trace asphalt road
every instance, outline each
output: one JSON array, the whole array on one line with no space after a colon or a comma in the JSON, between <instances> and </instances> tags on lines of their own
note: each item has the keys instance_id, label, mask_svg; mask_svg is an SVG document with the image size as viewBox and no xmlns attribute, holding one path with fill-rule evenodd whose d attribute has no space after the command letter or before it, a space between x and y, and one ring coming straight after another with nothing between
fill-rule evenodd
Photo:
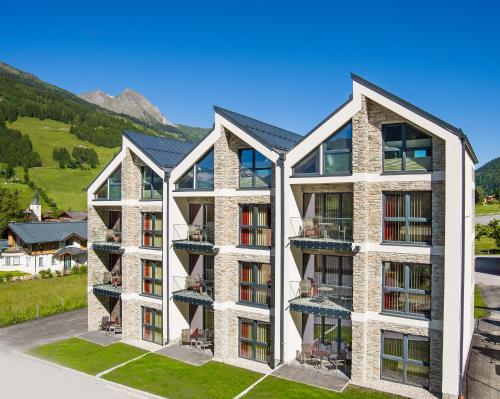
<instances>
[{"instance_id":1,"label":"asphalt road","mask_svg":"<svg viewBox=\"0 0 500 399\"><path fill-rule=\"evenodd\" d=\"M475 216L475 222L481 224L488 224L491 220L496 219L500 220L500 215L483 215L481 216Z\"/></svg>"},{"instance_id":2,"label":"asphalt road","mask_svg":"<svg viewBox=\"0 0 500 399\"><path fill-rule=\"evenodd\" d=\"M13 325L8 327L0 328L0 346L23 351L36 346L53 341L70 337L81 334L87 331L87 308L77 310Z\"/></svg>"}]
</instances>

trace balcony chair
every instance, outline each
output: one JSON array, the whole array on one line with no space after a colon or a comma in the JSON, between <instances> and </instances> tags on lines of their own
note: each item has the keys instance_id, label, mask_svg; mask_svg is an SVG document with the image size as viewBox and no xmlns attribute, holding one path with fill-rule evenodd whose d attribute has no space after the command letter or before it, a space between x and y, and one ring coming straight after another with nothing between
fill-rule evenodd
<instances>
[{"instance_id":1,"label":"balcony chair","mask_svg":"<svg viewBox=\"0 0 500 399\"><path fill-rule=\"evenodd\" d=\"M196 225L190 225L188 228L188 241L203 241L203 233L201 227Z\"/></svg>"},{"instance_id":2,"label":"balcony chair","mask_svg":"<svg viewBox=\"0 0 500 399\"><path fill-rule=\"evenodd\" d=\"M99 326L99 330L102 331L107 331L108 328L111 323L110 320L109 316L102 316L100 325Z\"/></svg>"},{"instance_id":3,"label":"balcony chair","mask_svg":"<svg viewBox=\"0 0 500 399\"><path fill-rule=\"evenodd\" d=\"M321 233L320 230L312 218L304 218L303 221L303 225L301 229L300 235L307 238L316 238L320 237Z\"/></svg>"},{"instance_id":4,"label":"balcony chair","mask_svg":"<svg viewBox=\"0 0 500 399\"><path fill-rule=\"evenodd\" d=\"M311 297L312 295L312 282L311 280L306 278L301 281L299 286L300 292L300 296L303 297Z\"/></svg>"},{"instance_id":5,"label":"balcony chair","mask_svg":"<svg viewBox=\"0 0 500 399\"><path fill-rule=\"evenodd\" d=\"M194 277L188 276L185 280L185 288L188 290L194 290L196 285L196 281Z\"/></svg>"}]
</instances>

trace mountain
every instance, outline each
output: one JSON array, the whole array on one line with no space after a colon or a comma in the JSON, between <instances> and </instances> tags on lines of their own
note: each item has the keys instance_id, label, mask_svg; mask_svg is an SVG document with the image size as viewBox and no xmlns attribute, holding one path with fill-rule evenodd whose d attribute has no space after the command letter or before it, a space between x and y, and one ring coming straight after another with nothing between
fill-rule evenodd
<instances>
[{"instance_id":1,"label":"mountain","mask_svg":"<svg viewBox=\"0 0 500 399\"><path fill-rule=\"evenodd\" d=\"M500 157L497 157L476 170L475 179L477 188L481 187L487 195L498 194L500 187Z\"/></svg>"},{"instance_id":2,"label":"mountain","mask_svg":"<svg viewBox=\"0 0 500 399\"><path fill-rule=\"evenodd\" d=\"M168 126L155 122L147 122L131 116L114 112L90 103L70 92L45 82L31 74L22 71L0 62L0 123L7 121L13 121L18 117L35 117L39 119L50 119L71 124L70 133L93 144L110 148L120 146L122 131L127 129L139 131L151 135L160 135L181 140L186 140L184 134L174 126Z\"/></svg>"},{"instance_id":3,"label":"mountain","mask_svg":"<svg viewBox=\"0 0 500 399\"><path fill-rule=\"evenodd\" d=\"M159 123L163 125L176 128L176 126L165 117L158 108L146 99L142 94L130 89L126 89L117 96L112 96L100 90L86 93L78 94L79 97L89 102L100 106L106 109L122 114L132 116L147 123Z\"/></svg>"}]
</instances>

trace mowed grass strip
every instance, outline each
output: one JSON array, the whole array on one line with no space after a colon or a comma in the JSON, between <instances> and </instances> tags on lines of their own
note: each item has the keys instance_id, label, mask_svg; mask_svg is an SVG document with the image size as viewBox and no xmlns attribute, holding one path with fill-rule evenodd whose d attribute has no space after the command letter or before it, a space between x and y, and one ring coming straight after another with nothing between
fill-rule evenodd
<instances>
[{"instance_id":1,"label":"mowed grass strip","mask_svg":"<svg viewBox=\"0 0 500 399\"><path fill-rule=\"evenodd\" d=\"M475 239L475 251L476 255L495 255L500 254L500 248L498 248L494 239L487 237L481 237L479 240Z\"/></svg>"},{"instance_id":2,"label":"mowed grass strip","mask_svg":"<svg viewBox=\"0 0 500 399\"><path fill-rule=\"evenodd\" d=\"M269 398L292 399L383 399L402 398L399 396L353 386L349 386L342 392L335 392L275 377L269 376L258 384L244 396L244 399L265 399Z\"/></svg>"},{"instance_id":3,"label":"mowed grass strip","mask_svg":"<svg viewBox=\"0 0 500 399\"><path fill-rule=\"evenodd\" d=\"M66 340L56 342L40 346L30 351L31 355L71 368L93 375L95 375L101 372L140 356L147 352L139 348L121 343L117 343L106 346L102 346L77 338L71 338Z\"/></svg>"},{"instance_id":4,"label":"mowed grass strip","mask_svg":"<svg viewBox=\"0 0 500 399\"><path fill-rule=\"evenodd\" d=\"M101 378L171 399L194 398L229 399L233 398L247 388L261 377L261 374L240 368L212 361L197 367L156 354L149 354L142 358L125 365L102 376Z\"/></svg>"},{"instance_id":5,"label":"mowed grass strip","mask_svg":"<svg viewBox=\"0 0 500 399\"><path fill-rule=\"evenodd\" d=\"M10 325L15 323L33 319L37 317L37 304L38 306L38 316L42 317L63 312L78 309L87 306L87 274L82 274L53 278L7 282L0 283L0 326Z\"/></svg>"},{"instance_id":6,"label":"mowed grass strip","mask_svg":"<svg viewBox=\"0 0 500 399\"><path fill-rule=\"evenodd\" d=\"M474 318L477 319L481 318L487 315L489 312L488 306L484 300L479 286L476 285L474 288Z\"/></svg>"}]
</instances>

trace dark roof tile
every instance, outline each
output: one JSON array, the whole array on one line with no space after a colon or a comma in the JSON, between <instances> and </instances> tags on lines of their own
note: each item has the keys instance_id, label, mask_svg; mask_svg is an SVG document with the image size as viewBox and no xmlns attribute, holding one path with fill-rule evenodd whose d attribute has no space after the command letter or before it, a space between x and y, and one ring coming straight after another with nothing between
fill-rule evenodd
<instances>
[{"instance_id":1,"label":"dark roof tile","mask_svg":"<svg viewBox=\"0 0 500 399\"><path fill-rule=\"evenodd\" d=\"M72 235L76 235L86 240L87 238L87 222L44 222L22 223L12 223L14 222L8 224L8 228L26 244L34 244L48 242L57 242L62 241Z\"/></svg>"}]
</instances>

